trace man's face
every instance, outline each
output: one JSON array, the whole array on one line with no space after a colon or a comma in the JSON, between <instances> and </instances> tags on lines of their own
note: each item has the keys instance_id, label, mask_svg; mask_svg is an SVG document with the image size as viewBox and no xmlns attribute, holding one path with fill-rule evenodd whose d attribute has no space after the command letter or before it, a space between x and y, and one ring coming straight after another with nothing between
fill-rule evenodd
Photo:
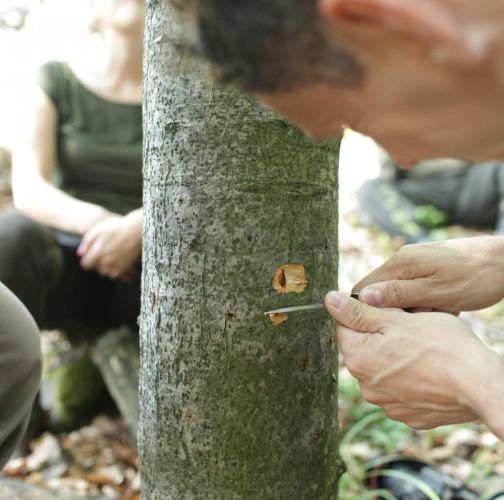
<instances>
[{"instance_id":1,"label":"man's face","mask_svg":"<svg viewBox=\"0 0 504 500\"><path fill-rule=\"evenodd\" d=\"M502 139L504 109L499 111L499 96L502 91L493 87L483 75L469 74L462 79L458 74L435 67L429 69L419 63L417 70L412 60L410 69L400 75L394 75L394 71L386 69L376 77L371 74L369 80L362 87L351 90L328 84L315 84L287 92L263 93L257 95L260 100L317 139L328 139L339 134L341 127L348 126L373 138L384 147L399 165L406 167L425 159L440 157L450 157L478 161L504 158L504 143Z\"/></svg>"},{"instance_id":2,"label":"man's face","mask_svg":"<svg viewBox=\"0 0 504 500\"><path fill-rule=\"evenodd\" d=\"M371 137L381 144L398 163L404 166L429 158L448 157L477 161L504 159L504 67L502 55L504 51L504 32L501 21L504 17L504 3L487 1L480 4L470 0L432 0L428 2L372 0L318 0L322 15L327 23L328 38L337 37L364 63L366 74L361 86L350 88L328 83L313 84L290 91L258 94L259 99L316 138L329 138L337 135L344 125Z\"/></svg>"}]
</instances>

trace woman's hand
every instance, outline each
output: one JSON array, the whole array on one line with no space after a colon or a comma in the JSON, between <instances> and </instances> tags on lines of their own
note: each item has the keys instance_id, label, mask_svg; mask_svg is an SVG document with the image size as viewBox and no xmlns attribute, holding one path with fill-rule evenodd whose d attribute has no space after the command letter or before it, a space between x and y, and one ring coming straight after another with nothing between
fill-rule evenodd
<instances>
[{"instance_id":1,"label":"woman's hand","mask_svg":"<svg viewBox=\"0 0 504 500\"><path fill-rule=\"evenodd\" d=\"M359 300L378 307L412 308L416 310L431 310L450 312L456 312L481 309L493 305L504 297L504 237L489 236L453 240L404 246L385 263L355 285L353 292L359 292Z\"/></svg>"},{"instance_id":2,"label":"woman's hand","mask_svg":"<svg viewBox=\"0 0 504 500\"><path fill-rule=\"evenodd\" d=\"M137 265L141 252L142 221L141 212L133 216L134 212L126 216L112 216L95 224L84 236L77 252L81 259L82 268L88 270L95 269L98 273L111 279L120 279L127 282L132 281L137 273Z\"/></svg>"},{"instance_id":3,"label":"woman's hand","mask_svg":"<svg viewBox=\"0 0 504 500\"><path fill-rule=\"evenodd\" d=\"M325 302L327 310L338 321L337 334L340 347L348 369L359 381L364 397L371 403L382 407L390 418L404 422L417 429L433 428L437 426L483 419L500 438L504 440L504 424L501 417L504 407L504 362L500 356L486 347L460 319L444 313L424 313L412 314L397 310L375 308L339 293L332 292L327 295Z\"/></svg>"}]
</instances>

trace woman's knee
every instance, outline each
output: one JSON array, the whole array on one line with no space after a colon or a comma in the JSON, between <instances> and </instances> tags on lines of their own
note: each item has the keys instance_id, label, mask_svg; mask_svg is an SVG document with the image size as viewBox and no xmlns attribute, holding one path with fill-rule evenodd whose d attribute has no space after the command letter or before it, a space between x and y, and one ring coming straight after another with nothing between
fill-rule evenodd
<instances>
[{"instance_id":1,"label":"woman's knee","mask_svg":"<svg viewBox=\"0 0 504 500\"><path fill-rule=\"evenodd\" d=\"M58 272L62 265L61 251L48 229L17 212L11 211L0 215L0 281L8 281L10 286L11 275L22 274L21 269L28 269L32 272L36 273L36 277L43 281L47 280L48 276Z\"/></svg>"},{"instance_id":2,"label":"woman's knee","mask_svg":"<svg viewBox=\"0 0 504 500\"><path fill-rule=\"evenodd\" d=\"M0 328L1 372L9 375L3 377L4 383L8 381L19 388L15 391L16 397L21 398L17 404L30 406L38 389L42 368L40 337L39 331L35 321L20 300L6 287L0 283Z\"/></svg>"},{"instance_id":3,"label":"woman's knee","mask_svg":"<svg viewBox=\"0 0 504 500\"><path fill-rule=\"evenodd\" d=\"M39 225L30 219L14 211L0 214L0 255L2 258L7 257L19 256L20 253L24 256L29 253L34 253L40 250L49 244L45 230Z\"/></svg>"},{"instance_id":4,"label":"woman's knee","mask_svg":"<svg viewBox=\"0 0 504 500\"><path fill-rule=\"evenodd\" d=\"M40 336L34 320L23 305L4 285L0 283L0 373L2 377L0 385L0 470L6 462L20 440L28 423L31 409L39 387L42 366L40 342Z\"/></svg>"},{"instance_id":5,"label":"woman's knee","mask_svg":"<svg viewBox=\"0 0 504 500\"><path fill-rule=\"evenodd\" d=\"M40 333L35 321L24 305L6 286L0 283L0 346L2 346L3 359L12 366L11 378L32 379L39 379L41 367ZM6 368L2 366L2 371Z\"/></svg>"}]
</instances>

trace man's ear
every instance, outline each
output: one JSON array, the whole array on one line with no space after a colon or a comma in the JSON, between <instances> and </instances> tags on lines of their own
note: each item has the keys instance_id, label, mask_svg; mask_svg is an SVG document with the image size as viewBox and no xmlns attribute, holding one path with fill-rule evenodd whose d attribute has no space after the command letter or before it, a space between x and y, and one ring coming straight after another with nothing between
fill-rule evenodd
<instances>
[{"instance_id":1,"label":"man's ear","mask_svg":"<svg viewBox=\"0 0 504 500\"><path fill-rule=\"evenodd\" d=\"M329 23L350 30L359 26L385 30L405 37L422 45L436 58L445 62L473 65L482 59L484 50L477 38L473 37L471 33L463 27L445 4L436 0L318 0L321 14Z\"/></svg>"}]
</instances>

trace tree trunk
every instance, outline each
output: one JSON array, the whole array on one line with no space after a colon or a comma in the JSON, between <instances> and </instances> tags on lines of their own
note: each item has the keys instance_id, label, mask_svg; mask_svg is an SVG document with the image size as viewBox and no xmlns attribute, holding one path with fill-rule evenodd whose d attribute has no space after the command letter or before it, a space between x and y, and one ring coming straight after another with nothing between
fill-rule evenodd
<instances>
[{"instance_id":1,"label":"tree trunk","mask_svg":"<svg viewBox=\"0 0 504 500\"><path fill-rule=\"evenodd\" d=\"M337 356L333 323L325 311L295 313L276 327L263 312L280 307L321 302L325 293L337 286L337 171L339 142L315 144L267 110L234 91L210 84L207 66L179 48L190 32L181 14L166 1L147 1L145 119L145 209L142 318L141 325L140 429L139 440L144 499L290 499L335 499L341 470L338 452L337 403ZM301 293L284 293L289 286L289 269L277 270L288 262L304 266L309 284L297 279ZM275 272L280 279L279 292L271 286Z\"/></svg>"}]
</instances>

